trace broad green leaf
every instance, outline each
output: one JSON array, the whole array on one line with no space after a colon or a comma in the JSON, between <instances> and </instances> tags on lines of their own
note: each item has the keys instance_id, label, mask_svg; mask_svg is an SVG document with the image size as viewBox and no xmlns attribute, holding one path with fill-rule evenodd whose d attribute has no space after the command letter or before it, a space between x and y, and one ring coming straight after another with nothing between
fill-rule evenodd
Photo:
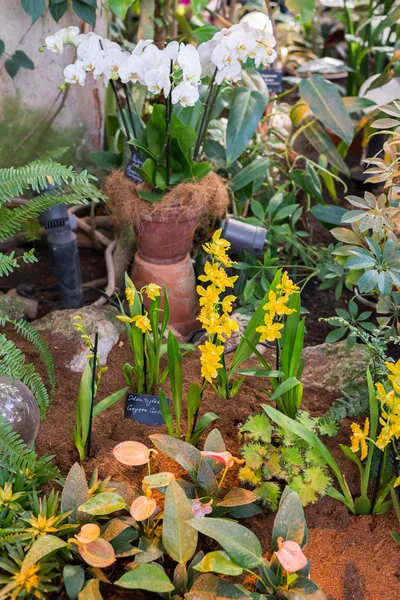
<instances>
[{"instance_id":1,"label":"broad green leaf","mask_svg":"<svg viewBox=\"0 0 400 600\"><path fill-rule=\"evenodd\" d=\"M170 472L160 472L154 474L145 476L143 480L145 482L148 489L158 489L166 487L172 482L175 478L174 474Z\"/></svg>"},{"instance_id":2,"label":"broad green leaf","mask_svg":"<svg viewBox=\"0 0 400 600\"><path fill-rule=\"evenodd\" d=\"M204 456L200 462L197 477L196 487L198 490L200 495L203 496L218 497L219 490L218 485L214 472L212 468Z\"/></svg>"},{"instance_id":3,"label":"broad green leaf","mask_svg":"<svg viewBox=\"0 0 400 600\"><path fill-rule=\"evenodd\" d=\"M258 158L242 169L231 179L230 185L233 190L237 190L243 188L249 183L254 181L259 178L264 177L270 163L270 159L267 157L262 158Z\"/></svg>"},{"instance_id":4,"label":"broad green leaf","mask_svg":"<svg viewBox=\"0 0 400 600\"><path fill-rule=\"evenodd\" d=\"M67 542L64 541L53 535L46 535L37 539L26 554L21 566L21 574L25 573L34 565L47 555L63 547L67 546Z\"/></svg>"},{"instance_id":5,"label":"broad green leaf","mask_svg":"<svg viewBox=\"0 0 400 600\"><path fill-rule=\"evenodd\" d=\"M61 498L61 508L62 512L72 511L68 519L69 522L83 524L88 521L88 516L80 511L78 507L88 501L90 497L88 485L83 467L76 462L71 468L66 478Z\"/></svg>"},{"instance_id":6,"label":"broad green leaf","mask_svg":"<svg viewBox=\"0 0 400 600\"><path fill-rule=\"evenodd\" d=\"M124 20L127 12L133 3L134 0L109 0L109 6L114 14L121 19Z\"/></svg>"},{"instance_id":7,"label":"broad green leaf","mask_svg":"<svg viewBox=\"0 0 400 600\"><path fill-rule=\"evenodd\" d=\"M18 72L20 67L18 63L12 59L8 59L5 63L5 68L9 76L13 78L16 76Z\"/></svg>"},{"instance_id":8,"label":"broad green leaf","mask_svg":"<svg viewBox=\"0 0 400 600\"><path fill-rule=\"evenodd\" d=\"M343 102L349 114L362 111L363 109L368 108L372 106L376 106L376 102L367 98L363 97L355 96L356 97L351 96L343 97Z\"/></svg>"},{"instance_id":9,"label":"broad green leaf","mask_svg":"<svg viewBox=\"0 0 400 600\"><path fill-rule=\"evenodd\" d=\"M162 539L164 547L173 560L183 564L190 560L196 551L198 536L196 531L187 526L187 521L193 517L192 507L183 490L176 481L172 481L167 489L165 499Z\"/></svg>"},{"instance_id":10,"label":"broad green leaf","mask_svg":"<svg viewBox=\"0 0 400 600\"><path fill-rule=\"evenodd\" d=\"M58 23L58 22L63 16L67 10L69 4L69 0L62 0L61 2L56 0L50 0L49 6L49 10L54 20Z\"/></svg>"},{"instance_id":11,"label":"broad green leaf","mask_svg":"<svg viewBox=\"0 0 400 600\"><path fill-rule=\"evenodd\" d=\"M3 40L1 38L0 41L0 58L3 54L5 49L5 44Z\"/></svg>"},{"instance_id":12,"label":"broad green leaf","mask_svg":"<svg viewBox=\"0 0 400 600\"><path fill-rule=\"evenodd\" d=\"M275 400L279 398L291 390L295 387L299 385L301 385L300 381L298 380L294 377L290 377L281 383L271 396L271 400L275 401Z\"/></svg>"},{"instance_id":13,"label":"broad green leaf","mask_svg":"<svg viewBox=\"0 0 400 600\"><path fill-rule=\"evenodd\" d=\"M25 12L32 18L32 22L37 21L41 16L45 10L46 6L46 0L21 0L21 5Z\"/></svg>"},{"instance_id":14,"label":"broad green leaf","mask_svg":"<svg viewBox=\"0 0 400 600\"><path fill-rule=\"evenodd\" d=\"M234 507L238 506L247 505L259 500L259 497L252 491L241 488L231 488L222 500L218 502L217 506L228 507Z\"/></svg>"},{"instance_id":15,"label":"broad green leaf","mask_svg":"<svg viewBox=\"0 0 400 600\"><path fill-rule=\"evenodd\" d=\"M372 125L375 129L388 129L399 126L399 120L397 119L386 118L382 118L374 121Z\"/></svg>"},{"instance_id":16,"label":"broad green leaf","mask_svg":"<svg viewBox=\"0 0 400 600\"><path fill-rule=\"evenodd\" d=\"M226 137L226 144L227 162L229 166L235 159L239 157L246 148L249 141L255 132L263 114L266 104L265 97L258 91L251 91L243 87L235 88L232 104L229 113Z\"/></svg>"},{"instance_id":17,"label":"broad green leaf","mask_svg":"<svg viewBox=\"0 0 400 600\"><path fill-rule=\"evenodd\" d=\"M79 510L87 513L91 515L107 515L113 512L126 508L125 502L119 495L114 492L104 492L97 495L92 498L79 507Z\"/></svg>"},{"instance_id":18,"label":"broad green leaf","mask_svg":"<svg viewBox=\"0 0 400 600\"><path fill-rule=\"evenodd\" d=\"M19 67L25 68L31 70L35 69L34 68L34 64L32 60L22 51L21 50L17 50L13 55L12 59L15 62L19 65Z\"/></svg>"},{"instance_id":19,"label":"broad green leaf","mask_svg":"<svg viewBox=\"0 0 400 600\"><path fill-rule=\"evenodd\" d=\"M349 170L342 157L328 134L322 126L316 119L304 129L304 134L308 141L310 142L320 155L325 155L329 163L339 171L345 175L349 176Z\"/></svg>"},{"instance_id":20,"label":"broad green leaf","mask_svg":"<svg viewBox=\"0 0 400 600\"><path fill-rule=\"evenodd\" d=\"M325 206L320 205L316 205L311 207L310 211L316 218L324 223L338 225L341 223L341 220L347 209L337 206L331 205Z\"/></svg>"},{"instance_id":21,"label":"broad green leaf","mask_svg":"<svg viewBox=\"0 0 400 600\"><path fill-rule=\"evenodd\" d=\"M217 541L229 555L236 564L244 568L250 569L256 567L262 563L262 550L260 542L254 533L241 525L224 519L216 518L205 518L199 519L192 519L188 520L188 524L199 532Z\"/></svg>"},{"instance_id":22,"label":"broad green leaf","mask_svg":"<svg viewBox=\"0 0 400 600\"><path fill-rule=\"evenodd\" d=\"M105 169L112 169L121 167L121 160L119 156L115 152L107 151L102 151L98 152L92 152L91 157L92 161L98 166Z\"/></svg>"},{"instance_id":23,"label":"broad green leaf","mask_svg":"<svg viewBox=\"0 0 400 600\"><path fill-rule=\"evenodd\" d=\"M152 442L158 449L181 465L193 480L196 481L197 473L201 458L202 458L199 450L190 444L164 434L154 434L149 437Z\"/></svg>"},{"instance_id":24,"label":"broad green leaf","mask_svg":"<svg viewBox=\"0 0 400 600\"><path fill-rule=\"evenodd\" d=\"M331 228L331 234L339 241L349 244L358 246L362 246L362 242L360 238L351 230L346 228Z\"/></svg>"},{"instance_id":25,"label":"broad green leaf","mask_svg":"<svg viewBox=\"0 0 400 600\"><path fill-rule=\"evenodd\" d=\"M89 2L86 0L72 0L72 6L74 11L78 17L90 25L95 27L96 23L96 4L97 0L90 0Z\"/></svg>"},{"instance_id":26,"label":"broad green leaf","mask_svg":"<svg viewBox=\"0 0 400 600\"><path fill-rule=\"evenodd\" d=\"M211 423L220 418L217 414L212 412L208 412L201 416L201 417L197 423L194 433L190 436L190 443L197 446L199 440L202 435L206 429Z\"/></svg>"},{"instance_id":27,"label":"broad green leaf","mask_svg":"<svg viewBox=\"0 0 400 600\"><path fill-rule=\"evenodd\" d=\"M195 14L196 15L200 14L204 9L208 3L208 0L192 0L191 5Z\"/></svg>"},{"instance_id":28,"label":"broad green leaf","mask_svg":"<svg viewBox=\"0 0 400 600\"><path fill-rule=\"evenodd\" d=\"M319 120L327 127L336 134L349 145L353 138L353 125L342 99L336 86L329 82L319 75L315 75L306 79L302 79L299 90L302 97Z\"/></svg>"},{"instance_id":29,"label":"broad green leaf","mask_svg":"<svg viewBox=\"0 0 400 600\"><path fill-rule=\"evenodd\" d=\"M71 600L75 600L80 592L85 581L85 571L81 566L77 565L66 565L63 570L63 574L64 586L68 596Z\"/></svg>"},{"instance_id":30,"label":"broad green leaf","mask_svg":"<svg viewBox=\"0 0 400 600\"><path fill-rule=\"evenodd\" d=\"M190 592L185 594L185 600L248 600L254 596L251 593L246 591L242 586L235 585L210 573L211 574L204 574L197 578L191 588ZM258 599L263 600L263 595Z\"/></svg>"},{"instance_id":31,"label":"broad green leaf","mask_svg":"<svg viewBox=\"0 0 400 600\"><path fill-rule=\"evenodd\" d=\"M285 540L290 540L296 542L302 547L304 546L307 538L307 525L305 520L304 511L299 497L296 492L291 491L283 499L280 504L274 523L272 537L273 547L274 551L278 550L278 538L281 537Z\"/></svg>"},{"instance_id":32,"label":"broad green leaf","mask_svg":"<svg viewBox=\"0 0 400 600\"><path fill-rule=\"evenodd\" d=\"M101 401L96 404L93 409L93 417L94 417L115 404L128 392L129 388L126 387L111 395L107 397Z\"/></svg>"},{"instance_id":33,"label":"broad green leaf","mask_svg":"<svg viewBox=\"0 0 400 600\"><path fill-rule=\"evenodd\" d=\"M150 564L143 564L138 567L126 573L119 579L115 583L115 585L128 589L140 589L152 592L166 594L174 590L174 586L165 573L160 567Z\"/></svg>"},{"instance_id":34,"label":"broad green leaf","mask_svg":"<svg viewBox=\"0 0 400 600\"><path fill-rule=\"evenodd\" d=\"M142 551L136 555L134 563L135 566L155 561L159 558L164 554L164 548L162 542L160 538L155 538L152 540L143 536L139 540L138 549Z\"/></svg>"},{"instance_id":35,"label":"broad green leaf","mask_svg":"<svg viewBox=\"0 0 400 600\"><path fill-rule=\"evenodd\" d=\"M287 7L297 15L299 16L303 24L308 23L312 20L314 13L316 9L316 0L287 0L286 3Z\"/></svg>"},{"instance_id":36,"label":"broad green leaf","mask_svg":"<svg viewBox=\"0 0 400 600\"><path fill-rule=\"evenodd\" d=\"M102 600L103 598L100 592L100 580L98 578L89 580L84 589L80 592L78 596L78 600Z\"/></svg>"},{"instance_id":37,"label":"broad green leaf","mask_svg":"<svg viewBox=\"0 0 400 600\"><path fill-rule=\"evenodd\" d=\"M326 596L318 586L312 580L307 577L300 576L296 580L290 587L289 591L284 592L284 597L288 600L327 600Z\"/></svg>"},{"instance_id":38,"label":"broad green leaf","mask_svg":"<svg viewBox=\"0 0 400 600\"><path fill-rule=\"evenodd\" d=\"M223 551L216 551L206 554L204 557L194 568L195 570L203 573L214 572L221 574L233 576L241 575L243 572L242 568L234 563L228 554Z\"/></svg>"}]
</instances>

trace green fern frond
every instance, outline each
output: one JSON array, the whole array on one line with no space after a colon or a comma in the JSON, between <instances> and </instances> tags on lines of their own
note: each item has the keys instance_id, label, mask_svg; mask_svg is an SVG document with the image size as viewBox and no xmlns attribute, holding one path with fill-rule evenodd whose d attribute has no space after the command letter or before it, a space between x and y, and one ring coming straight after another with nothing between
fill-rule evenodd
<instances>
[{"instance_id":1,"label":"green fern frond","mask_svg":"<svg viewBox=\"0 0 400 600\"><path fill-rule=\"evenodd\" d=\"M21 256L15 258L15 251L12 251L8 256L0 252L0 277L6 276L12 273L12 271L20 266L20 262L21 260L26 263L31 263L38 262L38 260L34 254L34 249L29 250L31 251L26 252Z\"/></svg>"},{"instance_id":2,"label":"green fern frond","mask_svg":"<svg viewBox=\"0 0 400 600\"><path fill-rule=\"evenodd\" d=\"M54 161L58 161L69 149L69 147L61 147L51 150L49 150L42 155L36 160L33 162L45 161L50 160Z\"/></svg>"},{"instance_id":3,"label":"green fern frond","mask_svg":"<svg viewBox=\"0 0 400 600\"><path fill-rule=\"evenodd\" d=\"M0 375L6 376L19 379L29 387L36 398L42 418L44 418L45 413L50 403L49 395L43 382L38 373L36 373L34 365L30 363L26 364L24 355L15 345L12 341L8 339L4 334L0 334Z\"/></svg>"},{"instance_id":4,"label":"green fern frond","mask_svg":"<svg viewBox=\"0 0 400 600\"><path fill-rule=\"evenodd\" d=\"M51 353L47 345L33 326L23 319L15 320L0 317L0 325L5 326L6 322L12 324L19 335L20 335L30 342L37 350L44 365L46 366L51 388L51 395L54 395L55 385L54 361Z\"/></svg>"},{"instance_id":5,"label":"green fern frond","mask_svg":"<svg viewBox=\"0 0 400 600\"><path fill-rule=\"evenodd\" d=\"M10 424L0 417L0 452L3 459L10 459L18 462L22 462L27 459L31 451L24 443L20 437L12 428Z\"/></svg>"}]
</instances>

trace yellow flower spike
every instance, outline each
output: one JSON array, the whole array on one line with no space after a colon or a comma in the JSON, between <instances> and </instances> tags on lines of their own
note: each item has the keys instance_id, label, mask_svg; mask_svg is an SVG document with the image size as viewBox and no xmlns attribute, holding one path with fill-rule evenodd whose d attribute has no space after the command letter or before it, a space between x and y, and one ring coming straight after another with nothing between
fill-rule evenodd
<instances>
[{"instance_id":1,"label":"yellow flower spike","mask_svg":"<svg viewBox=\"0 0 400 600\"><path fill-rule=\"evenodd\" d=\"M231 313L232 311L232 303L234 303L236 299L237 298L233 295L228 295L222 299L221 304L222 311L225 313Z\"/></svg>"},{"instance_id":2,"label":"yellow flower spike","mask_svg":"<svg viewBox=\"0 0 400 600\"><path fill-rule=\"evenodd\" d=\"M260 342L268 341L271 342L281 338L282 336L280 330L285 326L281 323L273 323L273 316L265 313L264 320L264 325L258 327L255 330L261 334L260 338Z\"/></svg>"},{"instance_id":3,"label":"yellow flower spike","mask_svg":"<svg viewBox=\"0 0 400 600\"><path fill-rule=\"evenodd\" d=\"M134 288L130 287L127 287L125 290L126 300L127 298L128 303L130 306L134 304L135 296L136 293Z\"/></svg>"},{"instance_id":4,"label":"yellow flower spike","mask_svg":"<svg viewBox=\"0 0 400 600\"><path fill-rule=\"evenodd\" d=\"M160 296L161 288L160 286L154 283L150 283L145 287L145 291L150 300L154 300L158 297Z\"/></svg>"},{"instance_id":5,"label":"yellow flower spike","mask_svg":"<svg viewBox=\"0 0 400 600\"><path fill-rule=\"evenodd\" d=\"M285 271L282 276L280 284L277 285L277 290L282 292L284 294L289 296L296 292L297 292L301 289L296 285L294 284L292 280L288 277L288 273Z\"/></svg>"},{"instance_id":6,"label":"yellow flower spike","mask_svg":"<svg viewBox=\"0 0 400 600\"><path fill-rule=\"evenodd\" d=\"M204 378L211 383L213 378L217 377L217 370L223 366L222 363L219 362L220 358L224 351L224 347L222 345L218 346L208 341L206 341L204 345L199 345L199 349L201 353L201 373Z\"/></svg>"},{"instance_id":7,"label":"yellow flower spike","mask_svg":"<svg viewBox=\"0 0 400 600\"><path fill-rule=\"evenodd\" d=\"M132 321L135 325L137 327L144 333L151 331L151 324L149 318L145 315L138 315L134 317L133 316Z\"/></svg>"},{"instance_id":8,"label":"yellow flower spike","mask_svg":"<svg viewBox=\"0 0 400 600\"><path fill-rule=\"evenodd\" d=\"M367 457L368 453L368 448L366 440L369 432L369 418L366 418L363 430L361 428L359 424L355 423L352 424L351 427L353 434L350 439L352 444L351 445L351 450L356 453L361 449L361 460L363 460Z\"/></svg>"}]
</instances>

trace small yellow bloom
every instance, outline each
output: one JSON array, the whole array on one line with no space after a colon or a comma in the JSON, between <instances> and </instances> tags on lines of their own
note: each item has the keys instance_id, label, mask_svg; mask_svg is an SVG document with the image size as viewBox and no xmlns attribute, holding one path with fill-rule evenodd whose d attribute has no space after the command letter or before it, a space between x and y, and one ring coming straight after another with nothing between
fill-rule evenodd
<instances>
[{"instance_id":1,"label":"small yellow bloom","mask_svg":"<svg viewBox=\"0 0 400 600\"><path fill-rule=\"evenodd\" d=\"M219 302L219 292L218 288L214 285L210 285L206 288L202 287L203 286L198 285L196 289L198 294L200 297L199 301L201 306L211 307Z\"/></svg>"},{"instance_id":2,"label":"small yellow bloom","mask_svg":"<svg viewBox=\"0 0 400 600\"><path fill-rule=\"evenodd\" d=\"M151 324L149 318L145 315L138 315L134 317L133 317L131 321L132 322L144 333L151 331Z\"/></svg>"},{"instance_id":3,"label":"small yellow bloom","mask_svg":"<svg viewBox=\"0 0 400 600\"><path fill-rule=\"evenodd\" d=\"M235 264L226 254L227 250L229 250L231 245L227 240L221 238L222 229L218 229L220 230L215 231L212 237L212 242L209 242L203 245L203 249L209 254L213 255L215 259L225 266L228 267Z\"/></svg>"},{"instance_id":4,"label":"small yellow bloom","mask_svg":"<svg viewBox=\"0 0 400 600\"><path fill-rule=\"evenodd\" d=\"M399 478L398 476L393 484L393 488L394 488L400 485L400 475Z\"/></svg>"},{"instance_id":5,"label":"small yellow bloom","mask_svg":"<svg viewBox=\"0 0 400 600\"><path fill-rule=\"evenodd\" d=\"M219 263L213 263L207 262L204 267L204 273L206 274L200 276L199 280L206 282L209 281L213 284L218 288L220 292L224 292L227 287L233 287L235 282L238 278L238 276L229 277L224 269L220 267Z\"/></svg>"},{"instance_id":6,"label":"small yellow bloom","mask_svg":"<svg viewBox=\"0 0 400 600\"><path fill-rule=\"evenodd\" d=\"M361 447L361 460L363 460L367 457L368 453L368 448L366 440L369 432L369 418L366 418L363 430L361 428L359 424L355 423L352 424L351 427L353 434L350 439L352 443L351 450L355 453L357 453Z\"/></svg>"},{"instance_id":7,"label":"small yellow bloom","mask_svg":"<svg viewBox=\"0 0 400 600\"><path fill-rule=\"evenodd\" d=\"M399 360L394 364L390 362L386 362L385 364L387 368L392 374L393 375L388 375L388 378L392 383L394 390L397 394L400 394L400 360Z\"/></svg>"},{"instance_id":8,"label":"small yellow bloom","mask_svg":"<svg viewBox=\"0 0 400 600\"><path fill-rule=\"evenodd\" d=\"M128 317L130 316L124 315L117 315L117 319L118 319L122 322L127 323L131 323L133 322L133 318Z\"/></svg>"},{"instance_id":9,"label":"small yellow bloom","mask_svg":"<svg viewBox=\"0 0 400 600\"><path fill-rule=\"evenodd\" d=\"M228 295L222 299L221 306L223 312L228 314L232 312L232 303L235 302L236 298L234 295Z\"/></svg>"},{"instance_id":10,"label":"small yellow bloom","mask_svg":"<svg viewBox=\"0 0 400 600\"><path fill-rule=\"evenodd\" d=\"M158 297L160 296L161 287L155 283L151 283L147 285L145 289L146 293L150 300L154 300Z\"/></svg>"},{"instance_id":11,"label":"small yellow bloom","mask_svg":"<svg viewBox=\"0 0 400 600\"><path fill-rule=\"evenodd\" d=\"M131 287L127 287L125 290L126 300L127 298L128 303L130 306L134 304L135 296L135 289Z\"/></svg>"},{"instance_id":12,"label":"small yellow bloom","mask_svg":"<svg viewBox=\"0 0 400 600\"><path fill-rule=\"evenodd\" d=\"M260 342L268 341L271 342L282 337L280 331L284 326L282 323L273 323L273 317L267 313L264 317L264 325L256 328L256 331L261 334L260 338Z\"/></svg>"},{"instance_id":13,"label":"small yellow bloom","mask_svg":"<svg viewBox=\"0 0 400 600\"><path fill-rule=\"evenodd\" d=\"M205 379L211 383L213 378L217 377L217 370L223 366L219 361L220 357L224 353L224 348L222 345L218 346L208 341L206 341L204 345L199 345L199 349L201 353L201 371L202 375Z\"/></svg>"},{"instance_id":14,"label":"small yellow bloom","mask_svg":"<svg viewBox=\"0 0 400 600\"><path fill-rule=\"evenodd\" d=\"M239 331L239 326L236 320L232 319L227 314L223 314L220 319L219 326L219 332L218 337L221 341L225 342L224 336L229 339L232 333Z\"/></svg>"},{"instance_id":15,"label":"small yellow bloom","mask_svg":"<svg viewBox=\"0 0 400 600\"><path fill-rule=\"evenodd\" d=\"M289 296L294 293L299 291L300 289L298 286L294 284L292 280L288 277L288 273L285 271L282 276L280 284L277 285L277 290L282 292L284 294Z\"/></svg>"},{"instance_id":16,"label":"small yellow bloom","mask_svg":"<svg viewBox=\"0 0 400 600\"><path fill-rule=\"evenodd\" d=\"M269 301L263 306L264 310L269 311L272 317L276 315L280 316L285 315L291 315L294 311L293 309L289 309L286 305L289 299L289 296L285 295L278 297L274 291L270 289L268 297Z\"/></svg>"}]
</instances>

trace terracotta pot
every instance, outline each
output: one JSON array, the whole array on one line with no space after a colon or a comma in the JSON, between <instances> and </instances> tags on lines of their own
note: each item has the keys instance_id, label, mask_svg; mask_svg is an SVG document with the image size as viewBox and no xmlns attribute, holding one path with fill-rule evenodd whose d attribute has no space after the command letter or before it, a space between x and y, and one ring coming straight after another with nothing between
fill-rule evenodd
<instances>
[{"instance_id":1,"label":"terracotta pot","mask_svg":"<svg viewBox=\"0 0 400 600\"><path fill-rule=\"evenodd\" d=\"M180 333L185 336L195 329L199 329L200 325L196 318L199 310L198 299L196 291L196 285L195 276L191 259L188 253L183 260L176 263L169 263L159 264L150 262L143 259L137 251L132 270L131 277L138 289L151 282L156 283L167 290L170 309L170 313L169 324L173 327ZM149 300L145 298L145 304L147 310L149 307Z\"/></svg>"},{"instance_id":2,"label":"terracotta pot","mask_svg":"<svg viewBox=\"0 0 400 600\"><path fill-rule=\"evenodd\" d=\"M172 264L183 260L191 250L193 239L193 235L203 213L203 207L199 206L189 211L185 211L180 207L172 207L143 217L139 225L135 230L136 231L138 255L143 259L148 262L160 264Z\"/></svg>"}]
</instances>

